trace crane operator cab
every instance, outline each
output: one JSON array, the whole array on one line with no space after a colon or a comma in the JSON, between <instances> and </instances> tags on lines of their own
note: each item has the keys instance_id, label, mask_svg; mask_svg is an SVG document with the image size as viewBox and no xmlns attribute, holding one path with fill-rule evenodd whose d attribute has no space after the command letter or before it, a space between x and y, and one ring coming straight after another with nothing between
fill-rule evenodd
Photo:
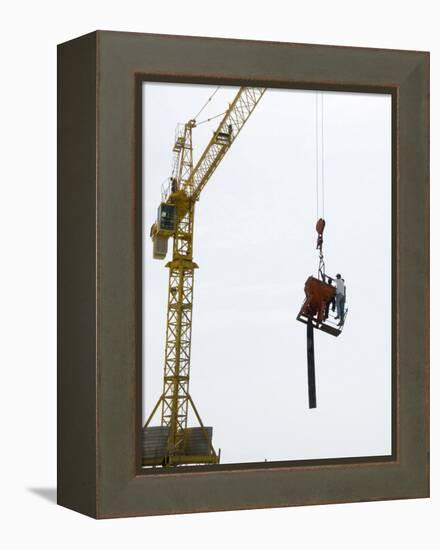
<instances>
[{"instance_id":1,"label":"crane operator cab","mask_svg":"<svg viewBox=\"0 0 440 550\"><path fill-rule=\"evenodd\" d=\"M176 205L163 202L158 207L157 221L151 226L150 235L153 241L153 258L158 259L162 259L166 256L168 248L168 238L174 234L176 227Z\"/></svg>"}]
</instances>

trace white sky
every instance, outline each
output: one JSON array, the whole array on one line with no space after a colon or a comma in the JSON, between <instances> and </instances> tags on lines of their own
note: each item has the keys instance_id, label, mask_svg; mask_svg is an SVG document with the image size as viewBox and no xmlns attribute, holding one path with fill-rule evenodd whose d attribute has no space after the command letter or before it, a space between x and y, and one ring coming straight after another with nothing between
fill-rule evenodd
<instances>
[{"instance_id":1,"label":"white sky","mask_svg":"<svg viewBox=\"0 0 440 550\"><path fill-rule=\"evenodd\" d=\"M324 92L324 147L325 217L324 250L328 275L342 274L346 282L349 313L344 332L338 339L315 330L315 354L318 409L309 410L307 396L306 327L295 319L304 298L304 281L317 270L316 233L316 144L315 123L316 91L268 90L207 185L196 208L194 258L200 268L195 274L191 377L190 391L205 425L213 426L213 445L221 449L222 463L380 455L391 453L391 95ZM144 84L144 406L144 420L148 417L162 390L168 275L164 261L153 260L149 229L155 219L162 181L170 175L175 125L194 116L216 87L201 85L151 84ZM235 95L237 88L223 87L201 115L200 121L223 111ZM195 161L200 155L220 118L194 129ZM158 413L152 426L161 421Z\"/></svg>"}]
</instances>

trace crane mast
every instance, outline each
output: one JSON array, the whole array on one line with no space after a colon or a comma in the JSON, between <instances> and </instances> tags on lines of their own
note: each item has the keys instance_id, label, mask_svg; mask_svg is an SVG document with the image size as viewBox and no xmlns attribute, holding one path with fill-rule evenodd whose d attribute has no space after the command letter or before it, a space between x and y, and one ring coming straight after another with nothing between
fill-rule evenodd
<instances>
[{"instance_id":1,"label":"crane mast","mask_svg":"<svg viewBox=\"0 0 440 550\"><path fill-rule=\"evenodd\" d=\"M238 135L263 95L266 89L241 87L223 117L197 163L193 164L192 132L197 125L196 120L189 120L177 134L173 150L175 155L173 173L167 186L162 193L162 202L159 208L157 222L152 226L153 254L155 258L162 259L166 256L168 238L173 238L172 260L165 265L169 270L168 298L165 355L162 393L144 427L144 465L168 465L218 463L219 457L212 445L212 428L205 427L189 392L194 273L198 267L193 258L194 210L203 189ZM189 406L193 409L200 426L199 428L187 428ZM149 428L149 424L161 405L161 428Z\"/></svg>"}]
</instances>

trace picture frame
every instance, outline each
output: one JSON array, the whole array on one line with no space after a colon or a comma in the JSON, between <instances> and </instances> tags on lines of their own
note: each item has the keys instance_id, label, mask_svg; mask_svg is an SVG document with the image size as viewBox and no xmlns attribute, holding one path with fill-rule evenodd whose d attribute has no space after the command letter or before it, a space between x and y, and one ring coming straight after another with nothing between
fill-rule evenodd
<instances>
[{"instance_id":1,"label":"picture frame","mask_svg":"<svg viewBox=\"0 0 440 550\"><path fill-rule=\"evenodd\" d=\"M429 56L426 52L102 31L97 31L58 46L58 504L95 518L106 518L429 497ZM392 452L391 456L268 462L147 471L141 468L142 294L140 241L145 228L141 219L142 161L141 87L143 81L258 86L291 89L385 93L392 95L392 327Z\"/></svg>"}]
</instances>

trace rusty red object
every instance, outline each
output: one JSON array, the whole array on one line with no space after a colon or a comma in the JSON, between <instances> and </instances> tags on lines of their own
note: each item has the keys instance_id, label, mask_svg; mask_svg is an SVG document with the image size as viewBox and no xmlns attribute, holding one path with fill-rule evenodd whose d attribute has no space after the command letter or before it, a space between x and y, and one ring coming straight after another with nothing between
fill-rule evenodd
<instances>
[{"instance_id":1,"label":"rusty red object","mask_svg":"<svg viewBox=\"0 0 440 550\"><path fill-rule=\"evenodd\" d=\"M314 317L321 323L325 318L326 304L336 295L336 288L312 276L310 276L306 281L304 291L305 289L306 299L301 309L300 314L309 317Z\"/></svg>"},{"instance_id":2,"label":"rusty red object","mask_svg":"<svg viewBox=\"0 0 440 550\"><path fill-rule=\"evenodd\" d=\"M317 221L316 226L316 230L318 234L317 243L317 247L315 248L322 250L323 238L323 233L325 226L325 221L322 217Z\"/></svg>"},{"instance_id":3,"label":"rusty red object","mask_svg":"<svg viewBox=\"0 0 440 550\"><path fill-rule=\"evenodd\" d=\"M325 220L322 218L321 218L317 221L316 226L316 230L320 236L323 232L325 227Z\"/></svg>"}]
</instances>

